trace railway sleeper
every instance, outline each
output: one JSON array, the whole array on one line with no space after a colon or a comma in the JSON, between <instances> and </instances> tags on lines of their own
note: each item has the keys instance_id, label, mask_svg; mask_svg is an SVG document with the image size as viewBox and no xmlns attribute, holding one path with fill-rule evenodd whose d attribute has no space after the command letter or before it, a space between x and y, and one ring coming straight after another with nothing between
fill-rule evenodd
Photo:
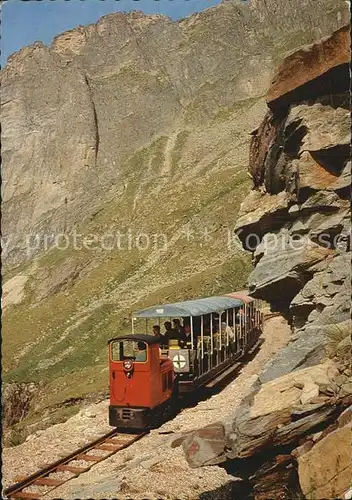
<instances>
[{"instance_id":1,"label":"railway sleeper","mask_svg":"<svg viewBox=\"0 0 352 500\"><path fill-rule=\"evenodd\" d=\"M39 493L35 493L19 491L20 492L11 493L10 498L27 499L36 500L40 500L40 497L43 496Z\"/></svg>"},{"instance_id":2,"label":"railway sleeper","mask_svg":"<svg viewBox=\"0 0 352 500\"><path fill-rule=\"evenodd\" d=\"M39 478L33 482L34 485L51 486L59 486L65 483L66 481L56 479L48 478L42 477L44 478Z\"/></svg>"},{"instance_id":3,"label":"railway sleeper","mask_svg":"<svg viewBox=\"0 0 352 500\"><path fill-rule=\"evenodd\" d=\"M77 456L77 460L83 460L89 462L98 462L106 458L104 457L106 456L99 456L84 454L80 454L82 455Z\"/></svg>"},{"instance_id":4,"label":"railway sleeper","mask_svg":"<svg viewBox=\"0 0 352 500\"><path fill-rule=\"evenodd\" d=\"M57 466L56 470L59 471L66 471L71 472L74 474L80 474L85 472L89 470L89 466L88 468L85 468L73 466L62 464L64 465L61 465Z\"/></svg>"},{"instance_id":5,"label":"railway sleeper","mask_svg":"<svg viewBox=\"0 0 352 500\"><path fill-rule=\"evenodd\" d=\"M98 449L113 452L111 451L116 451L120 449L121 449L121 445L105 444L100 444L93 447L96 449Z\"/></svg>"},{"instance_id":6,"label":"railway sleeper","mask_svg":"<svg viewBox=\"0 0 352 500\"><path fill-rule=\"evenodd\" d=\"M106 444L111 444L116 445L123 446L129 443L131 441L129 440L125 440L118 438L110 438L105 441Z\"/></svg>"}]
</instances>

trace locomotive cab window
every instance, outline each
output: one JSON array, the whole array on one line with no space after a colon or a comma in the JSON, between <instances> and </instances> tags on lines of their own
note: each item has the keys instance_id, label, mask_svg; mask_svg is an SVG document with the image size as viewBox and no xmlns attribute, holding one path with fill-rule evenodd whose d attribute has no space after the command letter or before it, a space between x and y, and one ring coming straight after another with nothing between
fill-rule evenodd
<instances>
[{"instance_id":1,"label":"locomotive cab window","mask_svg":"<svg viewBox=\"0 0 352 500\"><path fill-rule=\"evenodd\" d=\"M116 341L112 342L111 349L111 357L112 361L123 361L127 359L131 359L135 362L147 362L147 344L144 342L138 342L130 340L123 340L121 341Z\"/></svg>"}]
</instances>

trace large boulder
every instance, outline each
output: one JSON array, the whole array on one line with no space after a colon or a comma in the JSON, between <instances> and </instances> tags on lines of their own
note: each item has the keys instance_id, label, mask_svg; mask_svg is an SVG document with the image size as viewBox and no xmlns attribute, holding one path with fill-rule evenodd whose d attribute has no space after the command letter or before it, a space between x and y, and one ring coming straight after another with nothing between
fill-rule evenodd
<instances>
[{"instance_id":1,"label":"large boulder","mask_svg":"<svg viewBox=\"0 0 352 500\"><path fill-rule=\"evenodd\" d=\"M281 311L285 309L285 305L289 303L310 278L310 268L328 257L330 251L312 242L306 245L306 240L291 240L289 232L281 231L275 234L271 233L266 234L254 253L254 257L256 266L249 278L249 291L254 296L268 301L274 306L280 307ZM284 293L280 292L284 289Z\"/></svg>"},{"instance_id":2,"label":"large boulder","mask_svg":"<svg viewBox=\"0 0 352 500\"><path fill-rule=\"evenodd\" d=\"M202 429L187 433L184 437L177 439L176 446L182 444L187 461L192 468L225 463L232 474L249 482L257 493L256 498L262 498L258 493L266 490L267 498L273 498L272 494L287 473L287 466L294 466L295 462L292 452L308 438L318 432L328 432L331 425L352 402L352 388L346 384L346 377L342 376L336 364L329 360L322 364L295 371L260 385L257 384L253 392L244 399L236 412L228 415L220 422L214 423ZM280 463L285 464L284 471L279 468ZM273 474L274 469L283 474ZM280 455L284 449L286 455ZM336 449L336 456L341 452Z\"/></svg>"},{"instance_id":3,"label":"large boulder","mask_svg":"<svg viewBox=\"0 0 352 500\"><path fill-rule=\"evenodd\" d=\"M317 364L326 358L326 354L324 346L324 331L320 328L309 328L296 334L296 338L285 347L269 362L265 365L260 374L260 380L263 384L279 377L290 373L299 368Z\"/></svg>"},{"instance_id":4,"label":"large boulder","mask_svg":"<svg viewBox=\"0 0 352 500\"><path fill-rule=\"evenodd\" d=\"M282 192L277 195L272 195L258 191L251 191L242 204L240 215L236 222L235 231L237 235L240 239L245 249L253 251L257 246L261 238L267 231L271 231L281 226L282 218L286 215L289 204L288 198L285 192Z\"/></svg>"},{"instance_id":5,"label":"large boulder","mask_svg":"<svg viewBox=\"0 0 352 500\"><path fill-rule=\"evenodd\" d=\"M298 154L300 155L305 151L310 151L314 153L339 146L348 146L351 140L350 125L350 115L349 110L341 107L336 108L318 101L314 104L300 104L292 108L288 116L286 123L286 133L292 136L287 138L286 147L292 147L296 146L293 141L293 133L297 137ZM333 155L326 155L326 162L334 160ZM325 163L324 168L333 168L333 164L330 165ZM302 142L298 142L299 137Z\"/></svg>"},{"instance_id":6,"label":"large boulder","mask_svg":"<svg viewBox=\"0 0 352 500\"><path fill-rule=\"evenodd\" d=\"M336 31L331 37L327 37L316 43L304 47L288 56L280 66L274 78L267 94L267 100L269 107L273 108L279 105L309 98L312 94L316 95L318 91L328 94L329 86L333 86L333 83L338 80L337 76L341 67L348 66L350 59L350 35L349 24ZM325 85L321 85L320 89L315 83L317 78L321 78L323 74L326 75ZM348 84L347 80L338 82L340 87ZM336 88L332 87L333 93L336 93Z\"/></svg>"},{"instance_id":7,"label":"large boulder","mask_svg":"<svg viewBox=\"0 0 352 500\"><path fill-rule=\"evenodd\" d=\"M349 189L351 185L351 161L349 161L345 166L342 171L340 176L328 187L333 190L337 191L348 188Z\"/></svg>"},{"instance_id":8,"label":"large boulder","mask_svg":"<svg viewBox=\"0 0 352 500\"><path fill-rule=\"evenodd\" d=\"M315 310L319 309L319 313L323 312L325 307L330 307L334 305L336 295L341 294L345 296L346 311L349 310L348 298L350 294L349 271L350 257L348 253L342 253L328 262L323 270L314 274L313 278L306 284L294 298L290 305L290 309L294 317L304 316L304 312L309 310ZM331 323L336 323L338 318L330 316Z\"/></svg>"},{"instance_id":9,"label":"large boulder","mask_svg":"<svg viewBox=\"0 0 352 500\"><path fill-rule=\"evenodd\" d=\"M299 481L304 497L308 500L335 498L347 498L344 495L351 486L352 470L352 425L351 414L352 406L339 417L339 427L317 442L310 450L298 457L298 469Z\"/></svg>"},{"instance_id":10,"label":"large boulder","mask_svg":"<svg viewBox=\"0 0 352 500\"><path fill-rule=\"evenodd\" d=\"M329 171L316 160L314 158L311 152L304 150L298 159L293 160L293 164L299 172L299 185L301 190L307 188L311 190L327 189L328 188L335 185L339 178L331 172Z\"/></svg>"}]
</instances>

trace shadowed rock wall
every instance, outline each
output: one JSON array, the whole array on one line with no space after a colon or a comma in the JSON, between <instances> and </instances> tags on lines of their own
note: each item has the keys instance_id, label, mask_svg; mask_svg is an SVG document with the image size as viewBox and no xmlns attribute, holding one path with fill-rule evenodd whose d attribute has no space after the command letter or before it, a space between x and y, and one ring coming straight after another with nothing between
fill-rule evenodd
<instances>
[{"instance_id":1,"label":"shadowed rock wall","mask_svg":"<svg viewBox=\"0 0 352 500\"><path fill-rule=\"evenodd\" d=\"M262 380L266 381L304 365L317 362L323 355L324 338L334 325L343 325L350 316L350 193L351 171L350 148L349 76L350 43L349 27L344 27L319 43L301 49L287 58L277 72L268 93L268 112L259 128L253 132L250 150L250 170L254 185L253 190L242 205L240 216L237 222L236 231L245 248L253 251L254 269L249 278L249 288L252 295L268 301L274 310L280 310L291 322L294 334L290 345L284 349L262 375Z\"/></svg>"}]
</instances>

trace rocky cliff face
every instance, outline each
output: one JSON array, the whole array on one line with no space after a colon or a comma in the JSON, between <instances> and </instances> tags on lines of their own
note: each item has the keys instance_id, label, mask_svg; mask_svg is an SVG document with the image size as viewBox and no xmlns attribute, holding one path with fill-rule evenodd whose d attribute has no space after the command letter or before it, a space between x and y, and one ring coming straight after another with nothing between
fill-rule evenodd
<instances>
[{"instance_id":1,"label":"rocky cliff face","mask_svg":"<svg viewBox=\"0 0 352 500\"><path fill-rule=\"evenodd\" d=\"M347 25L318 43L304 47L287 57L278 70L267 95L268 110L262 123L252 134L250 150L250 170L253 181L253 189L242 205L236 231L245 248L253 252L254 269L248 278L251 295L268 301L273 309L280 310L291 323L292 331L290 342L260 371L250 396L242 401L240 407L221 421L185 436L183 446L189 464L193 467L220 463L243 483L237 497L258 499L275 498L285 499L298 498L350 498L352 388L350 318L350 185L351 179L349 89L350 33Z\"/></svg>"},{"instance_id":2,"label":"rocky cliff face","mask_svg":"<svg viewBox=\"0 0 352 500\"><path fill-rule=\"evenodd\" d=\"M252 133L250 168L254 182L254 188L243 204L236 230L245 247L253 250L254 269L249 278L249 287L252 295L268 301L272 307L285 313L292 324L294 332L293 342L263 375L264 381L318 359L327 332L350 318L350 266L351 256L350 195L351 173L350 148L349 75L350 46L349 27L344 27L319 43L300 50L286 59L276 75L267 97L269 110L260 127Z\"/></svg>"}]
</instances>

